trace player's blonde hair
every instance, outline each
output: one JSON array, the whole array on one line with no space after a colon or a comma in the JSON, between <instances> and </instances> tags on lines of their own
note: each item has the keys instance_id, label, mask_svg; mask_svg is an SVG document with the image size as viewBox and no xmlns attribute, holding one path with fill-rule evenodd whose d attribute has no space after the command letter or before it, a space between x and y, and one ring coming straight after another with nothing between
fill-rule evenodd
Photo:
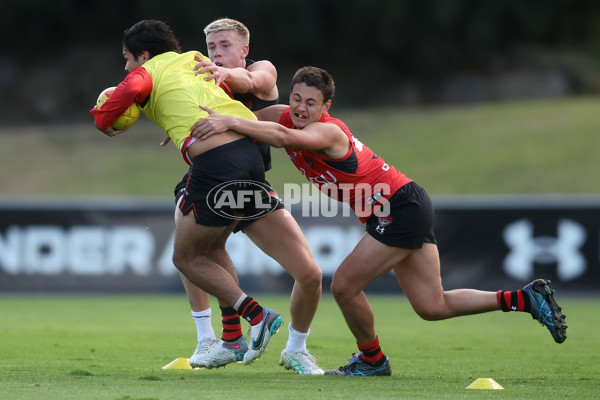
<instances>
[{"instance_id":1,"label":"player's blonde hair","mask_svg":"<svg viewBox=\"0 0 600 400\"><path fill-rule=\"evenodd\" d=\"M204 33L205 35L226 30L230 30L236 32L242 39L245 45L249 45L250 35L248 28L242 23L236 20L228 18L222 18L214 21L207 25L204 29Z\"/></svg>"}]
</instances>

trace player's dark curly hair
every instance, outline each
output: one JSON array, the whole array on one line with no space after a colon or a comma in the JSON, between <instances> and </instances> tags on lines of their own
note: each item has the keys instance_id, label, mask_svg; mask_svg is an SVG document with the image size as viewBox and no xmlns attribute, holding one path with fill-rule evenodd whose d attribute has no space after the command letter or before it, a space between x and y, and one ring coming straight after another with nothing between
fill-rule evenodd
<instances>
[{"instance_id":1,"label":"player's dark curly hair","mask_svg":"<svg viewBox=\"0 0 600 400\"><path fill-rule=\"evenodd\" d=\"M137 59L144 51L148 51L151 57L170 51L181 53L181 48L177 39L171 29L166 23L156 20L142 20L132 26L124 31L123 42L123 48L128 51Z\"/></svg>"},{"instance_id":2,"label":"player's dark curly hair","mask_svg":"<svg viewBox=\"0 0 600 400\"><path fill-rule=\"evenodd\" d=\"M335 86L333 78L328 72L323 69L311 66L307 66L297 70L292 79L291 83L291 87L298 83L304 83L308 86L317 88L322 94L325 102L332 99L335 93Z\"/></svg>"}]
</instances>

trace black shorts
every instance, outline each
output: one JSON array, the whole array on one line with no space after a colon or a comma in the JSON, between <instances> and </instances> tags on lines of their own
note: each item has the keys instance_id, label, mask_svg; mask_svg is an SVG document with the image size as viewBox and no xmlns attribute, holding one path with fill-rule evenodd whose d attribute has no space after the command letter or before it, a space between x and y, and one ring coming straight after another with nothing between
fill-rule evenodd
<instances>
[{"instance_id":1,"label":"black shorts","mask_svg":"<svg viewBox=\"0 0 600 400\"><path fill-rule=\"evenodd\" d=\"M434 216L433 206L430 198L424 189L414 182L410 182L399 189L389 200L389 215L385 216L372 215L366 223L366 230L369 235L388 246L411 249L417 249L422 248L424 242L437 244L433 228Z\"/></svg>"},{"instance_id":2,"label":"black shorts","mask_svg":"<svg viewBox=\"0 0 600 400\"><path fill-rule=\"evenodd\" d=\"M283 206L272 189L265 181L263 161L256 145L249 138L243 138L208 151L193 159L193 165L175 188L175 199L176 203L183 197L179 207L184 216L193 211L197 223L207 226L225 226L241 218L235 230L239 231L253 221ZM227 191L227 196L218 197L222 188ZM252 194L245 196L253 190L259 192L258 196Z\"/></svg>"},{"instance_id":3,"label":"black shorts","mask_svg":"<svg viewBox=\"0 0 600 400\"><path fill-rule=\"evenodd\" d=\"M258 142L256 144L263 160L263 164L266 172L271 169L271 162L270 145ZM181 181L177 184L174 191L175 199L176 204L184 191L186 186L188 176L192 169L191 166L188 171L183 177Z\"/></svg>"},{"instance_id":4,"label":"black shorts","mask_svg":"<svg viewBox=\"0 0 600 400\"><path fill-rule=\"evenodd\" d=\"M271 146L267 144L259 142L256 143L263 159L263 163L265 170L265 171L269 171L272 167L271 162L271 156L270 149L271 151Z\"/></svg>"}]
</instances>

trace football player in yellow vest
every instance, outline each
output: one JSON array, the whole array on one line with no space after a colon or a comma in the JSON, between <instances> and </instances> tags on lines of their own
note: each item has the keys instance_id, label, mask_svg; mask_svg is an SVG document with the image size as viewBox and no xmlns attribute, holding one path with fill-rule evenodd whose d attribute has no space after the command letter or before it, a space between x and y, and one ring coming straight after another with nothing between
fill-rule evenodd
<instances>
[{"instance_id":1,"label":"football player in yellow vest","mask_svg":"<svg viewBox=\"0 0 600 400\"><path fill-rule=\"evenodd\" d=\"M177 38L164 22L153 20L142 20L126 30L123 39L123 53L129 73L101 108L91 110L98 129L110 137L125 132L111 127L115 120L133 103L137 103L148 118L160 127L180 150L185 161L193 167L180 203L176 221L173 263L195 285L218 298L221 306L234 308L240 316L250 323L250 343L246 344L245 337L231 347L248 347L244 353L237 353L238 360L250 364L264 353L271 338L283 323L279 312L262 306L240 289L233 266L211 258L211 250L219 241L224 243L234 227L236 218L256 217L272 211L279 202L263 190L264 178L263 160L254 141L232 131L208 141L200 141L190 136L190 127L198 120L209 115L197 106L203 104L227 115L255 119L254 115L241 103L233 100L213 81L203 80L209 73L197 75L193 68L197 63L196 57L207 59L201 53L194 51L182 53ZM248 191L261 193L244 197ZM241 198L245 201L231 201Z\"/></svg>"}]
</instances>

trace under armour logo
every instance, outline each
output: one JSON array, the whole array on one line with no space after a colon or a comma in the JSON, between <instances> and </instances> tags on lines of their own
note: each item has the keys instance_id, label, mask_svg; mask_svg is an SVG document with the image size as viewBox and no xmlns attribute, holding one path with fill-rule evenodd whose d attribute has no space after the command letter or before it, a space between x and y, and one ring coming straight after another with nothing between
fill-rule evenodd
<instances>
[{"instance_id":1,"label":"under armour logo","mask_svg":"<svg viewBox=\"0 0 600 400\"><path fill-rule=\"evenodd\" d=\"M564 281L572 280L584 274L587 268L586 261L579 250L586 240L587 234L584 228L576 222L566 219L561 219L557 225L557 237L545 236L533 237L533 223L526 218L507 225L504 231L504 240L511 250L504 260L503 269L510 276L520 280L530 280L534 273L534 263L547 264L557 263L557 277Z\"/></svg>"}]
</instances>

